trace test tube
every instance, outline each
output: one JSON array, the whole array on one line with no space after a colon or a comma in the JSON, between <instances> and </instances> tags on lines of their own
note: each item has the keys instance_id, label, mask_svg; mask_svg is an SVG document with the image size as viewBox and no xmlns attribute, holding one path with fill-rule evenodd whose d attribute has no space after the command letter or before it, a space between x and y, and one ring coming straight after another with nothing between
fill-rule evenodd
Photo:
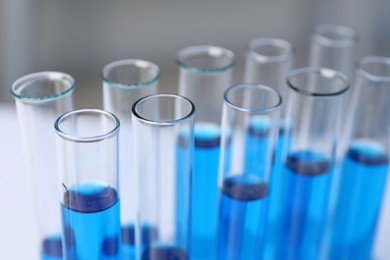
<instances>
[{"instance_id":1,"label":"test tube","mask_svg":"<svg viewBox=\"0 0 390 260\"><path fill-rule=\"evenodd\" d=\"M140 98L157 92L160 71L157 65L147 61L134 59L126 59L113 62L105 66L102 71L101 76L103 83L103 97L104 109L116 115L121 122L121 130L119 134L119 162L120 186L121 198L120 202L121 211L122 251L124 259L135 259L135 232L136 206L137 196L135 186L132 150L132 136L131 109L134 103Z\"/></svg>"},{"instance_id":2,"label":"test tube","mask_svg":"<svg viewBox=\"0 0 390 260\"><path fill-rule=\"evenodd\" d=\"M259 83L276 89L283 99L287 101L288 88L286 82L287 74L292 70L294 54L293 46L286 40L275 38L258 38L249 42L246 52L246 59L244 75L244 82L249 83ZM281 117L279 129L279 136L277 142L275 143L276 147L274 157L270 184L272 192L268 196L268 226L263 249L263 259L274 259L280 249L277 248L278 240L283 234L281 227L283 205L282 198L281 183L283 183L282 177L282 154L285 137L285 128L288 127L285 123L285 106L283 102L281 110ZM258 143L252 143L255 150ZM267 139L266 135L262 138Z\"/></svg>"},{"instance_id":3,"label":"test tube","mask_svg":"<svg viewBox=\"0 0 390 260\"><path fill-rule=\"evenodd\" d=\"M191 222L191 259L214 259L216 242L218 191L217 187L219 154L220 150L220 125L222 110L224 91L231 86L231 76L235 61L234 55L231 51L224 48L213 46L193 46L182 49L178 52L176 58L176 62L180 69L179 82L179 94L188 98L193 101L197 109L197 113L195 127L195 132L194 171L192 181Z\"/></svg>"},{"instance_id":4,"label":"test tube","mask_svg":"<svg viewBox=\"0 0 390 260\"><path fill-rule=\"evenodd\" d=\"M274 88L279 92L283 99L286 99L288 88L286 84L286 78L291 69L292 69L294 54L293 46L287 41L279 38L258 38L249 42L246 51L244 77L243 81L246 83L259 83Z\"/></svg>"},{"instance_id":5,"label":"test tube","mask_svg":"<svg viewBox=\"0 0 390 260\"><path fill-rule=\"evenodd\" d=\"M168 94L157 94L142 98L134 104L132 111L134 146L134 169L138 182L138 194L139 204L137 217L136 233L137 259L150 260L160 260L171 259L182 260L189 259L190 211L192 160L192 154L194 142L193 133L195 106L187 99L178 95Z\"/></svg>"},{"instance_id":6,"label":"test tube","mask_svg":"<svg viewBox=\"0 0 390 260\"><path fill-rule=\"evenodd\" d=\"M311 35L310 43L309 66L314 67L323 67L335 70L340 72L347 76L348 80L351 80L353 76L353 69L355 61L355 54L358 41L358 34L351 28L339 25L329 24L320 24L315 27ZM344 111L342 111L343 115L343 121L347 122L342 129L342 138L340 138L340 142L337 153L337 159L341 160L342 155L347 145L346 140L348 140L347 136L350 131L349 127L351 126L350 118L347 115L351 109L353 87L346 93L346 98Z\"/></svg>"},{"instance_id":7,"label":"test tube","mask_svg":"<svg viewBox=\"0 0 390 260\"><path fill-rule=\"evenodd\" d=\"M285 146L283 171L284 179L283 190L285 198L285 211L283 229L284 234L281 240L281 259L319 259L319 246L323 239L329 199L335 161L335 153L341 128L342 112L345 94L349 86L346 76L336 71L324 68L302 68L293 71L289 74L287 81L289 88L289 94L286 119L291 126L286 136L291 145Z\"/></svg>"},{"instance_id":8,"label":"test tube","mask_svg":"<svg viewBox=\"0 0 390 260\"><path fill-rule=\"evenodd\" d=\"M352 29L344 26L328 24L322 24L315 27L311 37L310 43L309 66L314 67L323 67L332 69L340 72L350 78L353 72L354 58L354 54L358 38L357 33Z\"/></svg>"},{"instance_id":9,"label":"test tube","mask_svg":"<svg viewBox=\"0 0 390 260\"><path fill-rule=\"evenodd\" d=\"M390 105L388 98L390 94L390 58L380 57L364 57L357 63L354 82L353 113L349 114L353 119L353 123L350 141L341 166L340 178L332 220L329 259L370 259L375 238L377 223L383 197L389 164L389 135L390 119L389 115Z\"/></svg>"},{"instance_id":10,"label":"test tube","mask_svg":"<svg viewBox=\"0 0 390 260\"><path fill-rule=\"evenodd\" d=\"M120 250L120 233L118 175L118 142L119 120L112 114L101 110L91 109L82 109L66 113L57 119L54 126L57 134L57 148L59 180L58 184L62 211L63 245L64 259L121 259Z\"/></svg>"},{"instance_id":11,"label":"test tube","mask_svg":"<svg viewBox=\"0 0 390 260\"><path fill-rule=\"evenodd\" d=\"M57 197L57 169L56 160L55 135L52 129L53 124L57 117L73 108L73 91L75 88L75 81L70 75L59 72L38 72L23 76L12 85L11 92L15 99L18 118L20 126L27 168L32 186L32 193L38 232L38 238L40 242L40 251L41 259L46 260L57 260L62 259L61 232L61 225L60 208Z\"/></svg>"},{"instance_id":12,"label":"test tube","mask_svg":"<svg viewBox=\"0 0 390 260\"><path fill-rule=\"evenodd\" d=\"M219 178L220 202L219 206L218 259L233 259L237 260L256 259L263 259L264 242L268 226L267 222L269 198L273 191L270 186L272 158L279 130L279 120L282 101L281 97L277 91L265 85L245 83L233 86L226 91L223 108L221 142L221 156L219 168Z\"/></svg>"}]
</instances>

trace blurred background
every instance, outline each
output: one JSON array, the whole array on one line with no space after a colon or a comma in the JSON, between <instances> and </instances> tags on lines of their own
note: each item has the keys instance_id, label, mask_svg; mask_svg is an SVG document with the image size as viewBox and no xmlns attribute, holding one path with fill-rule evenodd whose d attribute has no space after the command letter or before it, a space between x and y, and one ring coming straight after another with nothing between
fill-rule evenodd
<instances>
[{"instance_id":1,"label":"blurred background","mask_svg":"<svg viewBox=\"0 0 390 260\"><path fill-rule=\"evenodd\" d=\"M95 0L91 1L21 0L0 0L0 102L14 103L9 92L12 83L19 77L32 72L47 70L61 71L71 74L77 80L76 97L76 107L102 107L102 89L99 75L102 67L108 63L119 59L134 58L149 60L160 66L162 75L160 83L160 92L176 92L178 71L174 60L176 52L184 47L200 44L218 45L232 50L236 55L238 60L234 78L235 82L241 82L245 46L252 39L266 36L283 38L291 42L296 48L296 60L295 67L305 66L307 59L310 33L315 25L322 23L340 24L355 29L360 35L357 58L368 55L390 56L390 31L389 24L390 2L386 0L245 0L237 1L233 0L185 1L176 0L110 1Z\"/></svg>"}]
</instances>

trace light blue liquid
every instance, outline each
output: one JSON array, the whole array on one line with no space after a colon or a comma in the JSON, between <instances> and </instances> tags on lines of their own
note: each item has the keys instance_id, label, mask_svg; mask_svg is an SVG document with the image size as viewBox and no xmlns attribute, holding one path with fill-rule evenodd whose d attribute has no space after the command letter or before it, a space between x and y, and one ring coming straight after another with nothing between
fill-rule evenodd
<instances>
[{"instance_id":1,"label":"light blue liquid","mask_svg":"<svg viewBox=\"0 0 390 260\"><path fill-rule=\"evenodd\" d=\"M282 155L284 146L290 146L290 140L287 136L291 130L288 126L281 126L279 130L279 135L276 141L275 150L270 146L270 124L267 117L256 117L251 120L246 147L247 147L246 166L246 171L253 172L257 171L260 176L265 170L267 154L272 153L272 161L271 173L269 180L268 208L266 214L266 219L264 224L266 227L264 235L262 239L262 247L259 251L259 255L257 259L279 259L279 252L284 249L279 248L280 244L280 240L283 235L283 221L285 206L283 191L287 188L283 179ZM256 167L247 167L251 165Z\"/></svg>"},{"instance_id":2,"label":"light blue liquid","mask_svg":"<svg viewBox=\"0 0 390 260\"><path fill-rule=\"evenodd\" d=\"M388 156L382 147L378 144L372 142L365 141L352 144L343 162L341 170L339 191L337 197L332 225L331 236L331 243L329 259L370 259L377 223L379 213L385 186L388 169Z\"/></svg>"},{"instance_id":3,"label":"light blue liquid","mask_svg":"<svg viewBox=\"0 0 390 260\"><path fill-rule=\"evenodd\" d=\"M122 251L123 259L126 260L135 260L136 255L135 246L135 229L134 225L130 224L126 225L123 225L121 229L121 233Z\"/></svg>"},{"instance_id":4,"label":"light blue liquid","mask_svg":"<svg viewBox=\"0 0 390 260\"><path fill-rule=\"evenodd\" d=\"M189 259L185 251L178 247L164 245L160 245L158 246L153 246L145 249L142 254L141 259L144 260L187 260Z\"/></svg>"},{"instance_id":5,"label":"light blue liquid","mask_svg":"<svg viewBox=\"0 0 390 260\"><path fill-rule=\"evenodd\" d=\"M120 243L119 199L116 192L113 188L92 184L80 185L73 189L67 191L64 195L64 204L62 205L63 219L63 230L65 247L65 259L87 259L112 260L121 259Z\"/></svg>"},{"instance_id":6,"label":"light blue liquid","mask_svg":"<svg viewBox=\"0 0 390 260\"><path fill-rule=\"evenodd\" d=\"M283 174L287 185L285 192L286 204L283 228L283 235L279 249L281 254L280 259L295 259L299 260L312 259L318 259L319 255L320 244L323 237L326 219L327 210L330 193L330 187L332 179L332 165L322 154L307 150L293 153L288 156Z\"/></svg>"},{"instance_id":7,"label":"light blue liquid","mask_svg":"<svg viewBox=\"0 0 390 260\"><path fill-rule=\"evenodd\" d=\"M219 224L218 255L218 260L242 260L259 259L260 252L262 248L265 226L264 223L266 215L267 205L268 186L257 175L249 174L242 174L244 175L232 176L224 180L221 189L221 198Z\"/></svg>"},{"instance_id":8,"label":"light blue liquid","mask_svg":"<svg viewBox=\"0 0 390 260\"><path fill-rule=\"evenodd\" d=\"M47 237L45 238L42 244L41 255L41 259L44 260L62 260L62 244L61 235L60 234Z\"/></svg>"},{"instance_id":9,"label":"light blue liquid","mask_svg":"<svg viewBox=\"0 0 390 260\"><path fill-rule=\"evenodd\" d=\"M283 172L283 149L290 147L291 142L289 133L290 129L280 127L276 148L273 159L272 168L270 179L270 190L268 210L266 235L263 249L261 253L261 259L280 259L280 254L284 248L280 248L281 240L284 236L283 227L285 212L285 205L286 205L284 193L287 188Z\"/></svg>"},{"instance_id":10,"label":"light blue liquid","mask_svg":"<svg viewBox=\"0 0 390 260\"><path fill-rule=\"evenodd\" d=\"M216 238L217 221L218 190L217 185L220 147L220 130L218 125L198 123L195 128L195 141L194 158L192 180L191 209L191 259L195 260L198 259L214 259Z\"/></svg>"}]
</instances>

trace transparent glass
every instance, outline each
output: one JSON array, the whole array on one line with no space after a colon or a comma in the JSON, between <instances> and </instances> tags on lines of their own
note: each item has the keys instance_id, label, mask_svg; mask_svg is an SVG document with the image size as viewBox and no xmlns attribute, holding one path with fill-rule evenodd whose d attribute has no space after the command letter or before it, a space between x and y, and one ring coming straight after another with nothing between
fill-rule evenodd
<instances>
[{"instance_id":1,"label":"transparent glass","mask_svg":"<svg viewBox=\"0 0 390 260\"><path fill-rule=\"evenodd\" d=\"M273 192L270 188L272 162L275 145L279 131L279 120L282 101L281 96L273 89L264 85L244 83L229 88L225 95L222 119L221 154L219 169L219 184L220 198L219 205L218 252L218 259L264 259L264 241L266 236L269 195Z\"/></svg>"},{"instance_id":2,"label":"transparent glass","mask_svg":"<svg viewBox=\"0 0 390 260\"><path fill-rule=\"evenodd\" d=\"M56 185L59 189L60 200L62 212L63 244L64 259L121 259L120 244L120 217L118 177L118 143L119 121L113 114L101 110L91 109L82 109L66 113L57 119L54 126L57 134L57 149L59 178Z\"/></svg>"},{"instance_id":3,"label":"transparent glass","mask_svg":"<svg viewBox=\"0 0 390 260\"><path fill-rule=\"evenodd\" d=\"M176 62L180 68L179 83L179 93L194 102L197 112L194 134L195 138L194 165L194 171L192 181L192 199L191 203L192 211L191 222L192 220L191 233L191 258L205 260L210 259L214 259L216 241L218 193L217 186L219 153L220 149L220 126L224 93L227 88L231 86L232 71L235 64L235 56L231 51L224 48L213 46L193 46L182 49L178 52L176 58Z\"/></svg>"},{"instance_id":4,"label":"transparent glass","mask_svg":"<svg viewBox=\"0 0 390 260\"><path fill-rule=\"evenodd\" d=\"M390 104L388 100L390 93L390 58L380 57L365 57L358 62L356 69L354 84L353 109L349 115L353 120L348 148L344 154L338 177L339 183L336 192L336 199L332 217L329 255L329 259L370 259L375 238L378 217L380 212L389 166L389 150Z\"/></svg>"},{"instance_id":5,"label":"transparent glass","mask_svg":"<svg viewBox=\"0 0 390 260\"><path fill-rule=\"evenodd\" d=\"M133 143L132 138L131 108L138 99L157 92L158 84L160 73L158 66L148 61L132 59L127 60L121 60L113 62L105 66L102 71L101 76L103 83L103 108L107 111L111 112L117 116L121 122L121 130L119 134L119 167L121 199L121 216L123 255L125 259L135 259L135 230L136 206L137 196L135 187L133 164L132 147Z\"/></svg>"},{"instance_id":6,"label":"transparent glass","mask_svg":"<svg viewBox=\"0 0 390 260\"><path fill-rule=\"evenodd\" d=\"M60 208L57 197L57 167L56 160L55 135L53 129L53 124L57 117L66 112L73 109L73 91L75 88L75 81L71 76L60 72L39 72L24 76L17 80L12 86L11 92L15 99L17 112L23 141L27 170L29 174L32 187L33 194L30 194L33 198L38 231L38 238L41 242L41 258L47 260L62 259L61 234L61 225Z\"/></svg>"},{"instance_id":7,"label":"transparent glass","mask_svg":"<svg viewBox=\"0 0 390 260\"><path fill-rule=\"evenodd\" d=\"M280 238L280 247L281 259L319 259L319 246L323 238L334 168L335 160L335 153L339 140L341 128L342 111L344 104L346 92L349 86L346 76L336 71L323 68L302 68L293 71L288 75L289 95L286 120L291 127L287 131L283 151L283 177L282 182L283 202L285 206L282 226L283 234Z\"/></svg>"},{"instance_id":8,"label":"transparent glass","mask_svg":"<svg viewBox=\"0 0 390 260\"><path fill-rule=\"evenodd\" d=\"M136 231L137 259L148 259L152 260L169 259L189 259L190 212L192 165L194 114L195 108L191 101L181 96L170 94L156 94L141 99L134 104L132 111L134 146L134 170L138 179L137 183L139 204Z\"/></svg>"},{"instance_id":9,"label":"transparent glass","mask_svg":"<svg viewBox=\"0 0 390 260\"><path fill-rule=\"evenodd\" d=\"M289 42L282 39L274 38L258 38L249 42L246 52L246 59L244 75L244 82L255 83L260 83L271 87L277 90L281 95L284 101L287 99L288 87L286 81L287 76L293 66L294 52L293 46ZM281 217L281 206L279 201L279 197L281 193L280 189L282 161L282 153L285 136L284 134L287 127L285 120L285 102L282 106L279 135L273 162L271 187L270 188L273 192L269 194L267 234L265 240L265 244L262 257L269 259L273 259L276 254L277 234L282 233L280 221Z\"/></svg>"},{"instance_id":10,"label":"transparent glass","mask_svg":"<svg viewBox=\"0 0 390 260\"><path fill-rule=\"evenodd\" d=\"M323 67L335 70L340 72L347 76L350 81L353 76L353 69L355 61L356 49L358 42L358 34L351 28L343 26L330 24L322 24L315 27L313 32L312 32L310 44L309 66L316 67ZM351 98L354 88L351 88L347 93L345 109L342 111L345 123L342 132L342 138L340 138L340 144L337 151L338 155L337 157L340 161L346 147L348 138L347 135L351 129L347 129L351 126L350 118L347 115L351 109L351 105L352 101Z\"/></svg>"},{"instance_id":11,"label":"transparent glass","mask_svg":"<svg viewBox=\"0 0 390 260\"><path fill-rule=\"evenodd\" d=\"M316 26L311 36L309 60L309 66L314 67L323 67L335 70L341 72L349 78L351 78L353 72L353 68L355 60L354 56L358 38L357 34L353 29L338 25L322 24L317 26Z\"/></svg>"},{"instance_id":12,"label":"transparent glass","mask_svg":"<svg viewBox=\"0 0 390 260\"><path fill-rule=\"evenodd\" d=\"M232 70L235 64L235 56L231 51L224 48L213 46L192 46L183 49L178 52L176 58L176 62L180 68L179 83L179 94L184 96L192 100L197 108L197 114L196 123L206 122L220 125L224 92L231 84L231 78Z\"/></svg>"},{"instance_id":13,"label":"transparent glass","mask_svg":"<svg viewBox=\"0 0 390 260\"><path fill-rule=\"evenodd\" d=\"M294 51L293 47L289 42L282 39L274 38L258 38L249 42L246 52L244 76L244 82L249 83L259 83L276 89L285 101L288 89L286 82L286 78L293 65Z\"/></svg>"}]
</instances>

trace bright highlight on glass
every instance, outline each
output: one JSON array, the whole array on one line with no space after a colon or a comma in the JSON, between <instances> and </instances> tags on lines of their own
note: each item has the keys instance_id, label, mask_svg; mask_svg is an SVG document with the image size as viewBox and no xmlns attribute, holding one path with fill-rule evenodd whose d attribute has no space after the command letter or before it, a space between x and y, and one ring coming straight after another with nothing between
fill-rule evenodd
<instances>
[{"instance_id":1,"label":"bright highlight on glass","mask_svg":"<svg viewBox=\"0 0 390 260\"><path fill-rule=\"evenodd\" d=\"M193 46L182 49L178 52L176 58L176 62L180 69L179 84L179 93L193 101L197 109L197 113L194 136L195 136L194 169L192 181L192 199L191 203L192 211L191 219L192 223L191 238L191 258L195 260L200 259L204 260L211 259L215 259L215 244L217 225L217 203L218 193L217 186L218 166L220 147L220 125L222 110L224 92L231 84L231 76L233 68L235 64L235 56L231 51L224 48L213 46Z\"/></svg>"},{"instance_id":2,"label":"bright highlight on glass","mask_svg":"<svg viewBox=\"0 0 390 260\"><path fill-rule=\"evenodd\" d=\"M225 95L222 118L221 155L219 170L219 188L220 192L218 240L218 259L261 259L264 249L264 241L266 237L269 196L273 192L270 188L272 158L279 129L279 120L282 100L279 94L272 88L257 84L240 84L229 88Z\"/></svg>"},{"instance_id":3,"label":"bright highlight on glass","mask_svg":"<svg viewBox=\"0 0 390 260\"><path fill-rule=\"evenodd\" d=\"M333 213L329 254L330 259L370 259L375 237L377 222L380 211L389 165L389 150L390 104L388 98L390 94L390 58L380 57L365 57L358 62L354 82L353 113L349 114L353 119L349 147L345 153L340 172L335 207Z\"/></svg>"},{"instance_id":4,"label":"bright highlight on glass","mask_svg":"<svg viewBox=\"0 0 390 260\"><path fill-rule=\"evenodd\" d=\"M283 176L285 205L283 232L284 236L281 237L280 254L281 259L317 259L319 255L319 247L323 237L334 167L336 150L341 127L341 113L343 106L345 94L348 88L348 81L344 75L333 70L320 68L303 68L292 71L289 75L287 81L290 88L286 119L291 126L285 140L291 145L284 146L285 152Z\"/></svg>"},{"instance_id":5,"label":"bright highlight on glass","mask_svg":"<svg viewBox=\"0 0 390 260\"><path fill-rule=\"evenodd\" d=\"M103 83L103 100L105 110L111 112L117 116L121 122L121 130L119 134L119 162L121 201L121 215L123 254L124 259L135 259L135 230L136 206L137 196L135 186L134 171L132 149L133 142L132 135L131 110L133 105L138 99L157 92L159 77L160 79L160 71L157 65L147 61L134 59L122 60L113 62L105 66L102 71L101 76Z\"/></svg>"},{"instance_id":6,"label":"bright highlight on glass","mask_svg":"<svg viewBox=\"0 0 390 260\"><path fill-rule=\"evenodd\" d=\"M89 109L83 109L66 113L57 119L55 123L55 130L57 134L57 141L59 177L60 199L62 210L63 245L64 259L121 259L119 190L118 185L118 143L119 121L113 114L101 110Z\"/></svg>"},{"instance_id":7,"label":"bright highlight on glass","mask_svg":"<svg viewBox=\"0 0 390 260\"><path fill-rule=\"evenodd\" d=\"M11 92L15 99L26 159L27 167L31 180L33 194L32 194L38 230L38 238L40 242L41 259L46 260L58 260L62 259L60 207L58 201L57 176L55 139L55 135L53 131L53 122L62 114L73 109L73 91L75 88L75 81L71 76L60 72L39 72L24 76L17 80L12 87Z\"/></svg>"},{"instance_id":8,"label":"bright highlight on glass","mask_svg":"<svg viewBox=\"0 0 390 260\"><path fill-rule=\"evenodd\" d=\"M194 142L193 133L195 108L191 101L181 96L170 94L157 94L142 98L134 104L132 111L134 150L134 171L138 180L137 184L139 205L137 216L138 221L136 227L137 259L162 260L176 259L180 260L189 259L190 237L191 192L192 156Z\"/></svg>"}]
</instances>

